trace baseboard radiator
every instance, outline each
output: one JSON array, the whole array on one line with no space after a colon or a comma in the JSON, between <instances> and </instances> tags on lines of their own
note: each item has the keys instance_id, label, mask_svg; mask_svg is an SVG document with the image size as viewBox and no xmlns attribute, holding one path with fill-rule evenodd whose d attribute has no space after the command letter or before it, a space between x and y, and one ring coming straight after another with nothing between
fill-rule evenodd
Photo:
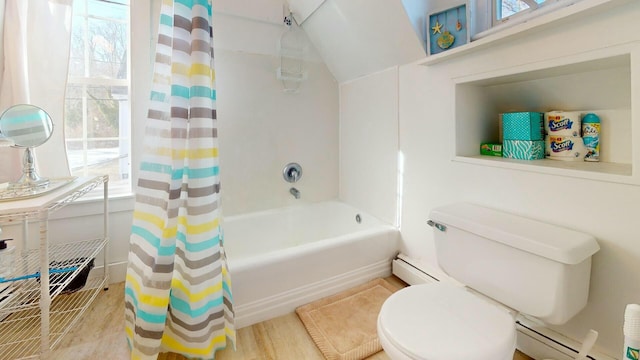
<instances>
[{"instance_id":1,"label":"baseboard radiator","mask_svg":"<svg viewBox=\"0 0 640 360\"><path fill-rule=\"evenodd\" d=\"M517 333L517 348L522 352L535 359L573 360L578 355L581 343L566 337L559 333L547 328L535 321L519 315L516 322ZM412 260L403 254L399 254L392 264L392 273L399 278L411 285L420 284L439 281L437 277L418 267L413 264ZM615 360L614 358L591 350L588 358L592 360Z\"/></svg>"}]
</instances>

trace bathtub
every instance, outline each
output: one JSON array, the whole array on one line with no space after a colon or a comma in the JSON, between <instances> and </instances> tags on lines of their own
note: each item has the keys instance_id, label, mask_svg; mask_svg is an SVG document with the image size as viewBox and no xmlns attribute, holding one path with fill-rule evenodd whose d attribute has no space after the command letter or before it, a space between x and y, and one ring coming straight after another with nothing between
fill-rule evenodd
<instances>
[{"instance_id":1,"label":"bathtub","mask_svg":"<svg viewBox=\"0 0 640 360\"><path fill-rule=\"evenodd\" d=\"M236 327L240 328L294 311L296 307L355 286L377 277L389 276L391 272L391 262L398 251L399 234L396 228L348 205L337 201L329 201L318 203L300 205L228 217L224 219L224 242L232 284L232 291L236 316Z\"/></svg>"}]
</instances>

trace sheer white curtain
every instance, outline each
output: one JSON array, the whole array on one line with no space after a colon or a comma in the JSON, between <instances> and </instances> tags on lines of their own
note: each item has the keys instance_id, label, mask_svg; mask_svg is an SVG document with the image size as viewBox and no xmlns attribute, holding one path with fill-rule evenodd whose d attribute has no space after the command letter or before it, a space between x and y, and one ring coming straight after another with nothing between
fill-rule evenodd
<instances>
[{"instance_id":1,"label":"sheer white curtain","mask_svg":"<svg viewBox=\"0 0 640 360\"><path fill-rule=\"evenodd\" d=\"M0 0L0 22L2 30L2 38L0 47L0 112L13 105L23 103L35 105L44 109L51 117L54 123L54 132L48 142L36 149L37 170L40 175L51 178L69 176L70 174L66 152L63 121L65 89L67 80L72 9L72 0ZM17 180L21 174L22 150L0 146L0 182Z\"/></svg>"}]
</instances>

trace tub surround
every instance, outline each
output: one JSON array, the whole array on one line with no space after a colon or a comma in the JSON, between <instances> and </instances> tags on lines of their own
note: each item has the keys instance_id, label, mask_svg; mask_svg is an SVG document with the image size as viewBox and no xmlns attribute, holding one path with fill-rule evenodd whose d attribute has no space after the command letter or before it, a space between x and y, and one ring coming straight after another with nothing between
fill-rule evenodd
<instances>
[{"instance_id":1,"label":"tub surround","mask_svg":"<svg viewBox=\"0 0 640 360\"><path fill-rule=\"evenodd\" d=\"M305 174L294 186L301 192L301 200L316 202L337 198L338 191L338 84L310 41L306 43L305 66L309 76L301 83L298 93L286 93L280 80L276 79L276 69L281 65L278 43L286 28L283 22L284 0L217 0L214 8L215 56L219 135L219 143L223 209L225 216L235 215L292 205L297 201L289 192L291 186L282 179L282 168L293 160L302 166Z\"/></svg>"}]
</instances>

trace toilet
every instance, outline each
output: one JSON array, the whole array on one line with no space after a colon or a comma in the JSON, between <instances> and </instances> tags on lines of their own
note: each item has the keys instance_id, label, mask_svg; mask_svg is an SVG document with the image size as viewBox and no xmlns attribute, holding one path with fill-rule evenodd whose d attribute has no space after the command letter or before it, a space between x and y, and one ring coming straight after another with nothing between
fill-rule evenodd
<instances>
[{"instance_id":1,"label":"toilet","mask_svg":"<svg viewBox=\"0 0 640 360\"><path fill-rule=\"evenodd\" d=\"M382 347L390 358L396 360L512 360L516 345L515 315L522 313L548 324L557 325L565 323L577 314L587 303L590 277L591 257L600 249L594 237L584 233L472 204L458 203L432 209L428 223L433 227L436 255L439 267L455 281L445 281L409 286L393 294L385 301L378 316L377 331Z\"/></svg>"}]
</instances>

